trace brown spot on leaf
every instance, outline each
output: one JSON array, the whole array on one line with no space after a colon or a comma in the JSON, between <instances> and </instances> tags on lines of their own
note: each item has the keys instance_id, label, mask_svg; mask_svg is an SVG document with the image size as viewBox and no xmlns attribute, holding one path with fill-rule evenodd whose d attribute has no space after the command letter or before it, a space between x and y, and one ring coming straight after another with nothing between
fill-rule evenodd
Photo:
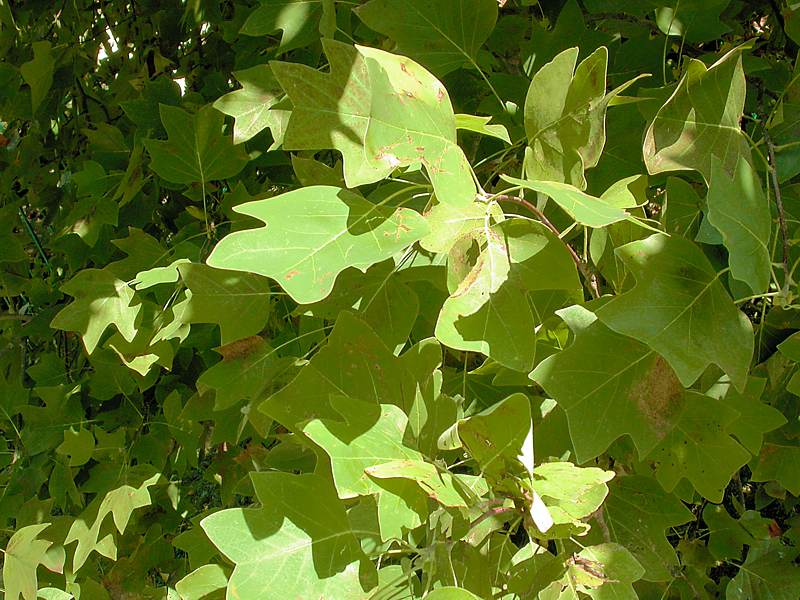
<instances>
[{"instance_id":1,"label":"brown spot on leaf","mask_svg":"<svg viewBox=\"0 0 800 600\"><path fill-rule=\"evenodd\" d=\"M684 392L683 387L674 371L661 356L657 356L651 367L637 383L630 389L629 396L636 404L639 411L645 418L659 437L663 438L672 428L673 418L680 409Z\"/></svg>"},{"instance_id":2,"label":"brown spot on leaf","mask_svg":"<svg viewBox=\"0 0 800 600\"><path fill-rule=\"evenodd\" d=\"M284 277L285 280L290 280L297 275L300 274L300 271L295 269L295 270L290 271L285 274Z\"/></svg>"},{"instance_id":3,"label":"brown spot on leaf","mask_svg":"<svg viewBox=\"0 0 800 600\"><path fill-rule=\"evenodd\" d=\"M264 339L259 336L250 336L216 348L216 351L223 357L223 361L229 361L246 357L254 352L264 344Z\"/></svg>"}]
</instances>

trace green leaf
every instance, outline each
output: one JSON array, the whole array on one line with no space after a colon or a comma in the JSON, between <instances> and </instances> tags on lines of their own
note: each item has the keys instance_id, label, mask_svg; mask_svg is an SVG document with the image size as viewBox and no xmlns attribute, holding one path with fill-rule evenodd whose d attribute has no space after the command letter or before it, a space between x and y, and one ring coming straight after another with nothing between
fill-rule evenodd
<instances>
[{"instance_id":1,"label":"green leaf","mask_svg":"<svg viewBox=\"0 0 800 600\"><path fill-rule=\"evenodd\" d=\"M34 56L32 60L22 64L20 70L23 80L29 85L31 92L32 113L36 112L52 86L55 66L55 59L52 53L51 43L47 41L36 41L31 44Z\"/></svg>"},{"instance_id":2,"label":"green leaf","mask_svg":"<svg viewBox=\"0 0 800 600\"><path fill-rule=\"evenodd\" d=\"M505 126L500 124L494 124L490 125L491 117L487 117L465 114L455 114L455 120L456 128L462 130L470 131L502 140L511 145L511 140Z\"/></svg>"},{"instance_id":3,"label":"green leaf","mask_svg":"<svg viewBox=\"0 0 800 600\"><path fill-rule=\"evenodd\" d=\"M368 598L359 581L359 564L363 556L343 508L331 484L319 475L293 475L285 473L251 473L251 480L262 507L253 509L236 508L219 511L202 520L202 528L221 552L236 565L228 584L228 598L276 600L288 598Z\"/></svg>"},{"instance_id":4,"label":"green leaf","mask_svg":"<svg viewBox=\"0 0 800 600\"><path fill-rule=\"evenodd\" d=\"M14 532L8 542L3 555L3 583L6 600L17 600L21 595L24 600L36 600L37 596L38 582L36 571L39 565L48 563L47 554L48 548L52 545L51 541L37 539L39 534L50 526L50 522L23 527Z\"/></svg>"},{"instance_id":5,"label":"green leaf","mask_svg":"<svg viewBox=\"0 0 800 600\"><path fill-rule=\"evenodd\" d=\"M301 306L298 311L325 319L334 320L342 310L353 310L373 329L389 348L405 343L418 316L419 310L419 300L415 293L396 272L397 267L391 259L370 267L365 274L354 268L346 270L338 277L334 287L329 296L319 302Z\"/></svg>"},{"instance_id":6,"label":"green leaf","mask_svg":"<svg viewBox=\"0 0 800 600\"><path fill-rule=\"evenodd\" d=\"M208 260L208 264L214 267L254 273L274 278L298 303L311 303L325 298L333 288L336 277L347 267L355 267L363 271L408 246L427 233L427 225L421 215L411 209L401 208L392 211L376 205L349 191L329 186L311 186L269 198L236 206L236 212L261 219L266 225L258 229L234 232L218 243Z\"/></svg>"},{"instance_id":7,"label":"green leaf","mask_svg":"<svg viewBox=\"0 0 800 600\"><path fill-rule=\"evenodd\" d=\"M676 234L689 239L693 239L697 233L702 215L703 202L691 184L684 180L676 177L667 177L665 205L662 220L664 231L669 234Z\"/></svg>"},{"instance_id":8,"label":"green leaf","mask_svg":"<svg viewBox=\"0 0 800 600\"><path fill-rule=\"evenodd\" d=\"M207 105L201 108L193 115L179 108L160 104L159 109L162 121L169 137L167 141L145 139L144 144L151 157L150 168L167 181L175 183L186 184L199 182L203 184L211 181L224 179L235 176L243 169L248 160L247 155L242 147L235 147L230 139L222 133L224 117L211 106Z\"/></svg>"},{"instance_id":9,"label":"green leaf","mask_svg":"<svg viewBox=\"0 0 800 600\"><path fill-rule=\"evenodd\" d=\"M69 457L68 465L71 467L80 466L88 462L92 456L95 446L95 439L91 432L80 426L76 431L72 426L69 429L64 431L64 440L62 444L56 448L56 452Z\"/></svg>"},{"instance_id":10,"label":"green leaf","mask_svg":"<svg viewBox=\"0 0 800 600\"><path fill-rule=\"evenodd\" d=\"M136 486L127 484L118 487L97 498L81 517L73 521L64 541L65 546L73 542L78 542L73 557L72 569L75 573L83 566L93 550L116 560L117 549L112 532L100 539L102 525L108 515L112 514L116 530L121 534L125 532L133 511L151 504L151 498L148 488L156 484L161 477L160 473L147 476L148 473L152 473L152 467L142 468L139 478L142 482ZM132 480L138 478L130 472L129 476ZM102 530L103 534L108 530Z\"/></svg>"},{"instance_id":11,"label":"green leaf","mask_svg":"<svg viewBox=\"0 0 800 600\"><path fill-rule=\"evenodd\" d=\"M766 481L776 481L793 495L800 495L800 443L794 435L782 428L768 436L751 468L753 481L761 482Z\"/></svg>"},{"instance_id":12,"label":"green leaf","mask_svg":"<svg viewBox=\"0 0 800 600\"><path fill-rule=\"evenodd\" d=\"M331 405L345 421L313 420L304 426L303 431L313 441L325 450L331 460L334 482L341 498L349 498L381 491L364 472L367 468L390 461L407 459L418 460L422 458L419 452L403 445L403 439L409 419L400 408L391 404L378 405L340 396L332 396L330 400Z\"/></svg>"},{"instance_id":13,"label":"green leaf","mask_svg":"<svg viewBox=\"0 0 800 600\"><path fill-rule=\"evenodd\" d=\"M675 496L666 492L653 478L638 475L617 478L609 484L609 494L600 512L596 514L591 537L596 540L606 534L610 540L627 548L644 568L643 578L649 581L671 581L672 569L678 565L678 559L674 549L666 537L665 531L694 519L692 512Z\"/></svg>"},{"instance_id":14,"label":"green leaf","mask_svg":"<svg viewBox=\"0 0 800 600\"><path fill-rule=\"evenodd\" d=\"M447 346L461 350L481 352L510 368L520 371L530 371L535 358L535 342L534 329L542 318L532 308L529 293L544 289L559 289L574 291L580 287L575 265L561 242L541 224L519 220L507 220L484 231L486 245L476 262L441 308L435 331L436 338ZM547 279L540 275L544 272L548 273Z\"/></svg>"},{"instance_id":15,"label":"green leaf","mask_svg":"<svg viewBox=\"0 0 800 600\"><path fill-rule=\"evenodd\" d=\"M240 33L250 36L265 36L280 30L282 31L281 40L277 50L283 52L306 45L319 37L319 24L324 12L324 0L261 0L261 6L257 7L248 17L240 29Z\"/></svg>"},{"instance_id":16,"label":"green leaf","mask_svg":"<svg viewBox=\"0 0 800 600\"><path fill-rule=\"evenodd\" d=\"M762 446L764 434L780 427L787 422L783 414L775 408L761 401L761 397L767 380L750 377L744 390L740 392L731 387L729 383L722 383L713 387L706 392L709 396L723 400L726 405L739 413L740 417L732 423L728 430L751 454L758 455Z\"/></svg>"},{"instance_id":17,"label":"green leaf","mask_svg":"<svg viewBox=\"0 0 800 600\"><path fill-rule=\"evenodd\" d=\"M205 371L197 380L197 389L202 393L209 388L215 392L215 410L224 410L231 407L241 400L249 401L259 399L264 392L274 387L290 373L294 361L289 357L279 357L274 349L260 336L250 336L215 349L222 356L222 360Z\"/></svg>"},{"instance_id":18,"label":"green leaf","mask_svg":"<svg viewBox=\"0 0 800 600\"><path fill-rule=\"evenodd\" d=\"M469 453L479 464L481 473L499 480L505 476L524 471L518 458L521 453L531 425L530 399L522 393L517 393L475 415L457 422L458 434Z\"/></svg>"},{"instance_id":19,"label":"green leaf","mask_svg":"<svg viewBox=\"0 0 800 600\"><path fill-rule=\"evenodd\" d=\"M638 600L632 584L642 578L644 569L628 550L619 544L607 543L582 549L568 561L566 589L577 587L596 600Z\"/></svg>"},{"instance_id":20,"label":"green leaf","mask_svg":"<svg viewBox=\"0 0 800 600\"><path fill-rule=\"evenodd\" d=\"M692 391L686 393L683 409L673 429L662 442L646 459L654 465L657 479L667 491L672 491L683 478L688 479L699 493L712 502L722 502L724 490L734 473L750 460L750 454L728 434L729 428L739 417L739 413L723 402Z\"/></svg>"},{"instance_id":21,"label":"green leaf","mask_svg":"<svg viewBox=\"0 0 800 600\"><path fill-rule=\"evenodd\" d=\"M600 507L608 493L607 482L614 478L614 473L593 467L582 468L566 462L553 462L540 464L536 468L533 488L540 496L549 510L555 525L553 529L547 532L547 537L559 537L573 533L583 534L588 528L582 521Z\"/></svg>"},{"instance_id":22,"label":"green leaf","mask_svg":"<svg viewBox=\"0 0 800 600\"><path fill-rule=\"evenodd\" d=\"M765 518L755 511L745 511L739 519L734 519L722 505L707 504L703 511L703 519L709 531L709 537L708 548L713 557L719 560L731 559L740 560L744 546L754 546L758 541L770 538L769 527L770 519Z\"/></svg>"},{"instance_id":23,"label":"green leaf","mask_svg":"<svg viewBox=\"0 0 800 600\"><path fill-rule=\"evenodd\" d=\"M707 198L708 210L707 219L722 236L724 244L728 250L731 274L735 279L745 282L755 294L767 291L770 280L771 258L768 246L772 227L772 219L768 202L757 175L748 161L740 155L733 176L725 170L717 156L712 157L709 190Z\"/></svg>"},{"instance_id":24,"label":"green leaf","mask_svg":"<svg viewBox=\"0 0 800 600\"><path fill-rule=\"evenodd\" d=\"M527 181L503 175L501 179L515 185L545 194L551 198L574 220L589 227L598 228L617 222L629 219L631 215L624 210L608 203L602 199L588 195L572 185L553 181Z\"/></svg>"},{"instance_id":25,"label":"green leaf","mask_svg":"<svg viewBox=\"0 0 800 600\"><path fill-rule=\"evenodd\" d=\"M403 479L415 481L426 494L430 498L447 507L459 507L466 508L468 500L473 496L458 476L446 471L440 471L435 465L421 460L406 459L386 462L367 468L366 473L371 477L382 480L389 479Z\"/></svg>"},{"instance_id":26,"label":"green leaf","mask_svg":"<svg viewBox=\"0 0 800 600\"><path fill-rule=\"evenodd\" d=\"M184 323L217 323L220 327L222 345L259 333L263 329L270 311L270 284L268 280L256 274L223 270L199 264L183 263L178 265L181 278L192 294L187 294L189 300L181 313L180 320Z\"/></svg>"},{"instance_id":27,"label":"green leaf","mask_svg":"<svg viewBox=\"0 0 800 600\"><path fill-rule=\"evenodd\" d=\"M288 150L314 150L332 148L341 152L344 160L344 175L349 188L380 181L399 167L422 164L429 175L438 199L443 202L466 204L475 198L476 190L470 167L464 154L456 143L455 118L447 91L431 74L409 59L366 47L354 47L330 40L322 40L331 68L330 73L325 74L305 65L277 62L271 63L272 70L294 106L285 135L283 147Z\"/></svg>"},{"instance_id":28,"label":"green leaf","mask_svg":"<svg viewBox=\"0 0 800 600\"><path fill-rule=\"evenodd\" d=\"M462 205L456 205L445 203L438 203L425 213L425 217L429 224L430 232L419 241L422 248L433 253L448 253L460 239L485 226L487 213L497 221L502 221L502 210L497 204L489 205L476 201Z\"/></svg>"},{"instance_id":29,"label":"green leaf","mask_svg":"<svg viewBox=\"0 0 800 600\"><path fill-rule=\"evenodd\" d=\"M545 359L531 374L531 378L541 385L559 404L566 413L577 462L584 463L602 454L620 435L630 435L641 457L646 456L671 430L683 405L683 387L673 371L663 358L640 342L613 332L584 307L574 306L558 312L576 336L570 347Z\"/></svg>"},{"instance_id":30,"label":"green leaf","mask_svg":"<svg viewBox=\"0 0 800 600\"><path fill-rule=\"evenodd\" d=\"M777 600L792 600L800 594L800 570L796 563L797 551L793 548L787 548L779 540L771 540L751 547L748 553L747 559L741 567L736 577L729 582L726 589L726 599L731 600L747 600L754 599Z\"/></svg>"},{"instance_id":31,"label":"green leaf","mask_svg":"<svg viewBox=\"0 0 800 600\"><path fill-rule=\"evenodd\" d=\"M418 397L437 396L441 381L438 369L442 359L440 346L432 340L426 340L411 348L399 357L394 356L370 327L351 313L341 312L326 344L285 388L268 398L261 409L289 429L298 430L297 425L313 418L339 420L341 415L331 407L329 400L331 394L347 395L352 398L376 404L394 404L409 414Z\"/></svg>"},{"instance_id":32,"label":"green leaf","mask_svg":"<svg viewBox=\"0 0 800 600\"><path fill-rule=\"evenodd\" d=\"M586 189L585 170L598 164L605 142L605 122L607 106L614 98L633 82L633 80L606 94L606 76L609 50L602 46L576 66L579 48L566 49L538 70L531 80L524 106L525 129L528 142L524 165L526 178L535 181L547 181L567 183L581 189Z\"/></svg>"},{"instance_id":33,"label":"green leaf","mask_svg":"<svg viewBox=\"0 0 800 600\"><path fill-rule=\"evenodd\" d=\"M175 584L176 591L180 594L181 600L213 600L217 598L224 598L224 591L228 583L228 579L224 569L220 565L214 564L208 564L202 566L188 574Z\"/></svg>"},{"instance_id":34,"label":"green leaf","mask_svg":"<svg viewBox=\"0 0 800 600\"><path fill-rule=\"evenodd\" d=\"M719 275L698 248L688 240L656 234L645 239L627 244L616 250L636 279L636 286L630 291L613 299L597 310L597 315L604 324L618 333L632 337L646 344L667 360L684 386L690 386L710 364L715 364L726 372L737 389L743 389L753 352L752 326L746 316L738 311L719 280Z\"/></svg>"},{"instance_id":35,"label":"green leaf","mask_svg":"<svg viewBox=\"0 0 800 600\"><path fill-rule=\"evenodd\" d=\"M289 116L290 111L271 108L282 99L283 94L269 66L265 65L258 65L247 69L234 72L234 76L243 85L242 89L236 90L221 97L213 103L214 108L234 118L233 144L239 144L249 140L267 127L271 130L274 142L271 151L280 145Z\"/></svg>"},{"instance_id":36,"label":"green leaf","mask_svg":"<svg viewBox=\"0 0 800 600\"><path fill-rule=\"evenodd\" d=\"M710 67L696 59L691 59L685 67L685 74L670 98L659 110L646 132L644 142L644 160L650 174L679 170L695 170L701 173L708 183L712 178L712 164L716 158L724 171L732 176L741 157L750 162L750 149L740 125L744 107L746 87L742 61L742 47L729 52Z\"/></svg>"},{"instance_id":37,"label":"green leaf","mask_svg":"<svg viewBox=\"0 0 800 600\"><path fill-rule=\"evenodd\" d=\"M114 325L124 339L131 342L137 334L136 319L140 311L141 305L131 305L135 294L130 287L106 269L83 269L61 288L63 292L73 297L74 301L65 307L55 316L50 324L52 328L79 332L82 337L87 353L91 354L97 346L103 334L109 326Z\"/></svg>"},{"instance_id":38,"label":"green leaf","mask_svg":"<svg viewBox=\"0 0 800 600\"><path fill-rule=\"evenodd\" d=\"M418 61L440 77L464 66L476 66L477 53L494 28L498 11L497 3L493 0L442 0L434 7L424 0L372 0L354 11L366 25L395 41L397 53L406 55Z\"/></svg>"}]
</instances>

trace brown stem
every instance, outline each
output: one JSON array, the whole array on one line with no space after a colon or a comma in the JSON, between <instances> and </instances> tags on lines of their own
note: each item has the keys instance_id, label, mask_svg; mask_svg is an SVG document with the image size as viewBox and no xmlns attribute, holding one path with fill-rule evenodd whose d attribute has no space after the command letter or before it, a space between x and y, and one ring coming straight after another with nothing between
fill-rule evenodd
<instances>
[{"instance_id":1,"label":"brown stem","mask_svg":"<svg viewBox=\"0 0 800 600\"><path fill-rule=\"evenodd\" d=\"M789 239L784 210L781 191L778 179L777 169L777 165L775 157L775 148L772 140L768 132L765 127L764 132L764 137L767 147L770 164L770 175L774 192L782 240L782 265L785 279L783 288L784 292L788 292L790 278L790 274L788 262L789 254Z\"/></svg>"},{"instance_id":2,"label":"brown stem","mask_svg":"<svg viewBox=\"0 0 800 600\"><path fill-rule=\"evenodd\" d=\"M599 298L601 294L599 288L596 274L592 272L590 267L567 242L561 240L564 245L570 254L578 269L584 277L587 289L594 299ZM549 229L560 239L560 232L539 208L532 203L520 197L503 194L496 194L490 198L499 201L507 201L518 205L524 207L534 214L539 221Z\"/></svg>"},{"instance_id":3,"label":"brown stem","mask_svg":"<svg viewBox=\"0 0 800 600\"><path fill-rule=\"evenodd\" d=\"M485 512L474 521L470 525L470 530L475 527L483 521L490 517L509 512L515 512L517 509L514 507L502 507L498 507L492 508Z\"/></svg>"}]
</instances>

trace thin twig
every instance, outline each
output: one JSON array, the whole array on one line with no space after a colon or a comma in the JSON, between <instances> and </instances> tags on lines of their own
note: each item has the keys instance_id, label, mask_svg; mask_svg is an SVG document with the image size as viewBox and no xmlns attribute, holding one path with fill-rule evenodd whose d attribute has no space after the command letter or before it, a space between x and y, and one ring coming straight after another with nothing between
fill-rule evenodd
<instances>
[{"instance_id":1,"label":"thin twig","mask_svg":"<svg viewBox=\"0 0 800 600\"><path fill-rule=\"evenodd\" d=\"M498 201L507 201L518 205L524 207L534 214L539 221L549 229L560 239L561 233L538 207L521 197L503 194L492 195L491 199ZM578 269L584 277L586 282L586 286L593 298L600 298L600 293L597 278L587 263L583 261L577 253L567 242L562 240Z\"/></svg>"},{"instance_id":2,"label":"thin twig","mask_svg":"<svg viewBox=\"0 0 800 600\"><path fill-rule=\"evenodd\" d=\"M782 240L782 265L785 277L784 281L783 290L784 294L788 292L790 280L790 273L788 264L789 250L789 240L782 198L781 190L778 179L777 166L773 142L765 126L764 131L764 137L767 147L770 164L769 170L774 191Z\"/></svg>"}]
</instances>

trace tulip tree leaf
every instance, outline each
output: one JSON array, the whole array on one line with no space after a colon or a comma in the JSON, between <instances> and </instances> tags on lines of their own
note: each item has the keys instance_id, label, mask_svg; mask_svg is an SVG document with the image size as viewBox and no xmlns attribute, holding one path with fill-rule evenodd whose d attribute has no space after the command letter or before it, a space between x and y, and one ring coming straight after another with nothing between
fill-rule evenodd
<instances>
[{"instance_id":1,"label":"tulip tree leaf","mask_svg":"<svg viewBox=\"0 0 800 600\"><path fill-rule=\"evenodd\" d=\"M409 415L419 393L423 397L438 396L437 370L441 362L441 347L431 339L421 342L398 357L393 355L383 342L368 325L351 313L342 311L325 345L286 387L268 398L260 409L290 429L297 429L297 425L313 419L341 420L341 416L331 405L329 399L330 394L346 395L354 399L376 404L395 404Z\"/></svg>"},{"instance_id":2,"label":"tulip tree leaf","mask_svg":"<svg viewBox=\"0 0 800 600\"><path fill-rule=\"evenodd\" d=\"M425 600L479 600L479 597L464 589L453 587L444 587L434 590L425 596Z\"/></svg>"},{"instance_id":3,"label":"tulip tree leaf","mask_svg":"<svg viewBox=\"0 0 800 600\"><path fill-rule=\"evenodd\" d=\"M136 320L141 307L137 304L132 304L134 292L125 282L120 280L106 269L84 269L62 287L62 291L74 297L74 301L62 309L51 322L51 327L68 331L75 331L81 334L86 350L90 354L95 350L103 334L109 326L114 325L125 340L132 342L137 333Z\"/></svg>"},{"instance_id":4,"label":"tulip tree leaf","mask_svg":"<svg viewBox=\"0 0 800 600\"><path fill-rule=\"evenodd\" d=\"M531 181L518 179L504 175L503 179L512 184L545 194L551 198L569 215L578 222L589 227L599 228L631 218L629 213L608 203L602 199L591 196L571 185L552 181Z\"/></svg>"},{"instance_id":5,"label":"tulip tree leaf","mask_svg":"<svg viewBox=\"0 0 800 600\"><path fill-rule=\"evenodd\" d=\"M447 507L467 507L467 498L471 497L465 485L459 479L457 475L440 471L434 464L420 460L405 459L401 460L394 460L366 468L366 472L369 476L380 480L391 479L402 479L415 481L426 494L430 498Z\"/></svg>"},{"instance_id":6,"label":"tulip tree leaf","mask_svg":"<svg viewBox=\"0 0 800 600\"><path fill-rule=\"evenodd\" d=\"M276 472L252 472L250 476L257 496L262 504L261 508L231 508L214 513L201 521L202 528L217 548L236 565L228 583L228 598L260 598L274 600L289 598L367 598L359 581L359 562L364 558L341 503L329 481L316 474L295 475Z\"/></svg>"},{"instance_id":7,"label":"tulip tree leaf","mask_svg":"<svg viewBox=\"0 0 800 600\"><path fill-rule=\"evenodd\" d=\"M227 586L228 580L224 570L220 565L214 564L206 564L193 571L177 582L175 586L176 590L180 595L182 600L203 600L207 598L215 592L223 592Z\"/></svg>"},{"instance_id":8,"label":"tulip tree leaf","mask_svg":"<svg viewBox=\"0 0 800 600\"><path fill-rule=\"evenodd\" d=\"M34 114L41 104L52 86L56 61L52 53L51 43L47 41L36 41L31 46L33 53L33 59L20 65L20 72L25 82L30 86L32 107Z\"/></svg>"},{"instance_id":9,"label":"tulip tree leaf","mask_svg":"<svg viewBox=\"0 0 800 600\"><path fill-rule=\"evenodd\" d=\"M180 320L184 323L219 323L222 344L226 344L245 337L259 333L264 326L270 310L270 284L268 280L256 274L216 269L205 265L190 263L184 263L177 265L181 278L191 293L181 313Z\"/></svg>"},{"instance_id":10,"label":"tulip tree leaf","mask_svg":"<svg viewBox=\"0 0 800 600\"><path fill-rule=\"evenodd\" d=\"M659 110L646 132L644 143L645 164L651 174L677 170L697 170L709 183L712 177L712 164L716 158L723 170L732 176L740 159L750 160L750 148L740 126L744 105L746 88L741 48L729 52L710 67L695 59L690 60L683 77L672 95Z\"/></svg>"},{"instance_id":11,"label":"tulip tree leaf","mask_svg":"<svg viewBox=\"0 0 800 600\"><path fill-rule=\"evenodd\" d=\"M596 539L600 534L607 533L611 541L620 544L629 550L645 570L643 578L649 581L669 581L672 576L670 570L679 563L676 553L666 537L666 530L693 520L693 515L675 495L668 493L653 479L646 476L635 475L617 478L609 484L609 495L595 521L592 533Z\"/></svg>"},{"instance_id":12,"label":"tulip tree leaf","mask_svg":"<svg viewBox=\"0 0 800 600\"><path fill-rule=\"evenodd\" d=\"M722 502L724 490L734 473L748 461L751 455L727 433L729 426L739 418L739 413L723 402L695 392L687 392L683 409L674 428L659 446L646 459L654 464L657 479L667 491L672 491L682 478L688 479L699 493L712 502Z\"/></svg>"},{"instance_id":13,"label":"tulip tree leaf","mask_svg":"<svg viewBox=\"0 0 800 600\"><path fill-rule=\"evenodd\" d=\"M707 198L708 208L707 219L722 236L723 242L728 250L731 276L746 283L755 294L765 292L769 284L771 262L769 244L772 221L768 201L762 190L760 181L749 162L740 155L732 176L723 167L719 159L712 156L709 190Z\"/></svg>"},{"instance_id":14,"label":"tulip tree leaf","mask_svg":"<svg viewBox=\"0 0 800 600\"><path fill-rule=\"evenodd\" d=\"M219 98L212 106L218 110L235 118L233 144L239 144L247 141L266 128L270 128L276 146L282 141L284 129L290 112L271 108L282 99L283 94L268 65L258 65L233 74L243 87Z\"/></svg>"},{"instance_id":15,"label":"tulip tree leaf","mask_svg":"<svg viewBox=\"0 0 800 600\"><path fill-rule=\"evenodd\" d=\"M753 472L752 479L756 481L776 481L793 495L800 495L800 445L796 437L790 435L782 428L768 435L757 458L752 467Z\"/></svg>"},{"instance_id":16,"label":"tulip tree leaf","mask_svg":"<svg viewBox=\"0 0 800 600\"><path fill-rule=\"evenodd\" d=\"M645 239L629 243L616 250L636 279L636 287L597 309L597 315L605 325L616 332L639 340L663 356L674 370L684 387L691 385L709 365L715 364L725 371L738 389L743 389L753 352L753 336L751 323L734 305L708 260L694 244L685 239L657 234Z\"/></svg>"},{"instance_id":17,"label":"tulip tree leaf","mask_svg":"<svg viewBox=\"0 0 800 600\"><path fill-rule=\"evenodd\" d=\"M83 517L74 521L67 534L64 545L78 542L73 557L73 570L78 571L93 551L115 558L117 550L111 533L100 539L102 525L108 515L112 514L114 524L120 534L124 533L133 511L151 504L151 497L148 488L156 484L161 475L157 473L146 478L141 477L141 483L137 486L126 484L110 491L103 496L98 496L96 500L87 510Z\"/></svg>"},{"instance_id":18,"label":"tulip tree leaf","mask_svg":"<svg viewBox=\"0 0 800 600\"><path fill-rule=\"evenodd\" d=\"M402 207L393 211L374 204L351 192L330 186L311 186L269 198L238 205L235 212L257 218L266 223L263 228L234 232L218 243L207 262L213 267L253 273L273 278L299 303L312 303L325 298L333 288L336 277L347 267L355 267L365 272L369 266L384 260L416 241L427 233L427 225L420 213Z\"/></svg>"},{"instance_id":19,"label":"tulip tree leaf","mask_svg":"<svg viewBox=\"0 0 800 600\"><path fill-rule=\"evenodd\" d=\"M261 0L260 5L248 17L240 29L240 33L249 36L265 36L279 30L283 31L278 49L282 52L301 47L319 37L320 20L324 14L326 0Z\"/></svg>"},{"instance_id":20,"label":"tulip tree leaf","mask_svg":"<svg viewBox=\"0 0 800 600\"><path fill-rule=\"evenodd\" d=\"M193 115L179 108L167 105L160 105L159 110L162 121L169 137L167 141L151 140L143 140L151 158L150 168L166 180L175 183L186 184L199 182L204 183L234 176L240 172L248 161L247 155L242 147L235 147L231 139L223 134L222 129L225 118L210 105L205 106Z\"/></svg>"},{"instance_id":21,"label":"tulip tree leaf","mask_svg":"<svg viewBox=\"0 0 800 600\"><path fill-rule=\"evenodd\" d=\"M795 548L787 547L778 540L768 540L754 544L748 552L747 558L735 577L728 584L726 590L726 598L733 600L746 600L752 598L787 600L797 597L800 592L800 574L796 563L797 553Z\"/></svg>"},{"instance_id":22,"label":"tulip tree leaf","mask_svg":"<svg viewBox=\"0 0 800 600\"><path fill-rule=\"evenodd\" d=\"M334 482L341 498L349 498L381 491L365 473L365 469L385 462L408 459L415 460L421 459L419 452L404 446L402 442L408 421L407 415L398 407L393 405L377 405L341 396L333 396L329 402L345 421L313 420L302 428L305 434L326 451L331 460Z\"/></svg>"},{"instance_id":23,"label":"tulip tree leaf","mask_svg":"<svg viewBox=\"0 0 800 600\"><path fill-rule=\"evenodd\" d=\"M50 522L23 527L15 531L9 540L3 553L3 582L5 597L10 600L17 600L21 595L23 600L37 600L38 581L36 572L38 565L47 563L47 550L52 545L51 541L38 539L38 535L50 526Z\"/></svg>"},{"instance_id":24,"label":"tulip tree leaf","mask_svg":"<svg viewBox=\"0 0 800 600\"><path fill-rule=\"evenodd\" d=\"M751 454L757 455L762 447L764 434L780 427L786 423L786 418L780 411L761 400L766 383L764 379L750 377L744 389L741 393L728 384L724 384L713 387L706 393L715 398L721 399L729 407L737 411L740 415L738 419L732 423L728 430Z\"/></svg>"},{"instance_id":25,"label":"tulip tree leaf","mask_svg":"<svg viewBox=\"0 0 800 600\"><path fill-rule=\"evenodd\" d=\"M505 474L522 470L518 459L530 427L531 419L529 398L523 394L519 393L513 395L477 414L458 422L458 434L465 447L480 466L482 473L500 479Z\"/></svg>"},{"instance_id":26,"label":"tulip tree leaf","mask_svg":"<svg viewBox=\"0 0 800 600\"><path fill-rule=\"evenodd\" d=\"M522 221L507 221L485 230L486 245L477 261L442 307L435 330L437 339L446 345L456 349L481 352L512 369L526 371L532 367L535 356L535 339L533 332L538 320L532 307L529 293L540 289L559 289L574 291L580 287L575 266L562 244L543 225ZM546 279L539 276L545 269L550 275Z\"/></svg>"},{"instance_id":27,"label":"tulip tree leaf","mask_svg":"<svg viewBox=\"0 0 800 600\"><path fill-rule=\"evenodd\" d=\"M587 183L583 172L598 164L606 140L605 131L606 110L611 101L634 81L629 82L606 94L606 76L609 50L602 45L578 65L577 60L579 51L578 47L566 49L538 70L533 77L525 100L524 111L525 128L528 144L524 162L526 178L535 181L563 182L585 190Z\"/></svg>"},{"instance_id":28,"label":"tulip tree leaf","mask_svg":"<svg viewBox=\"0 0 800 600\"><path fill-rule=\"evenodd\" d=\"M271 63L273 72L294 106L286 131L283 145L286 150L314 150L332 148L341 151L344 161L344 177L349 188L379 181L399 167L422 164L426 170L440 201L461 204L471 202L477 194L470 167L463 152L456 144L455 116L446 89L433 76L411 60L375 49L351 46L330 40L322 40L331 68L330 73L325 74L305 65L277 62Z\"/></svg>"},{"instance_id":29,"label":"tulip tree leaf","mask_svg":"<svg viewBox=\"0 0 800 600\"><path fill-rule=\"evenodd\" d=\"M530 375L566 412L571 437L578 462L583 463L600 455L619 437L626 434L631 437L641 457L646 456L671 430L683 404L683 387L673 371L663 358L638 341L613 332L584 307L574 306L558 312L574 332L575 340L568 348L545 359Z\"/></svg>"},{"instance_id":30,"label":"tulip tree leaf","mask_svg":"<svg viewBox=\"0 0 800 600\"><path fill-rule=\"evenodd\" d=\"M424 0L372 0L355 10L360 19L371 28L387 36L397 42L396 52L413 58L437 75L442 76L463 66L476 65L477 53L494 28L499 8L494 0L442 0L434 6Z\"/></svg>"},{"instance_id":31,"label":"tulip tree leaf","mask_svg":"<svg viewBox=\"0 0 800 600\"><path fill-rule=\"evenodd\" d=\"M614 473L594 467L578 467L568 462L553 462L540 464L535 469L534 489L542 499L549 510L555 526L547 532L547 536L557 536L566 532L584 533L589 527L582 521L600 507L608 493L607 483L614 477Z\"/></svg>"}]
</instances>

